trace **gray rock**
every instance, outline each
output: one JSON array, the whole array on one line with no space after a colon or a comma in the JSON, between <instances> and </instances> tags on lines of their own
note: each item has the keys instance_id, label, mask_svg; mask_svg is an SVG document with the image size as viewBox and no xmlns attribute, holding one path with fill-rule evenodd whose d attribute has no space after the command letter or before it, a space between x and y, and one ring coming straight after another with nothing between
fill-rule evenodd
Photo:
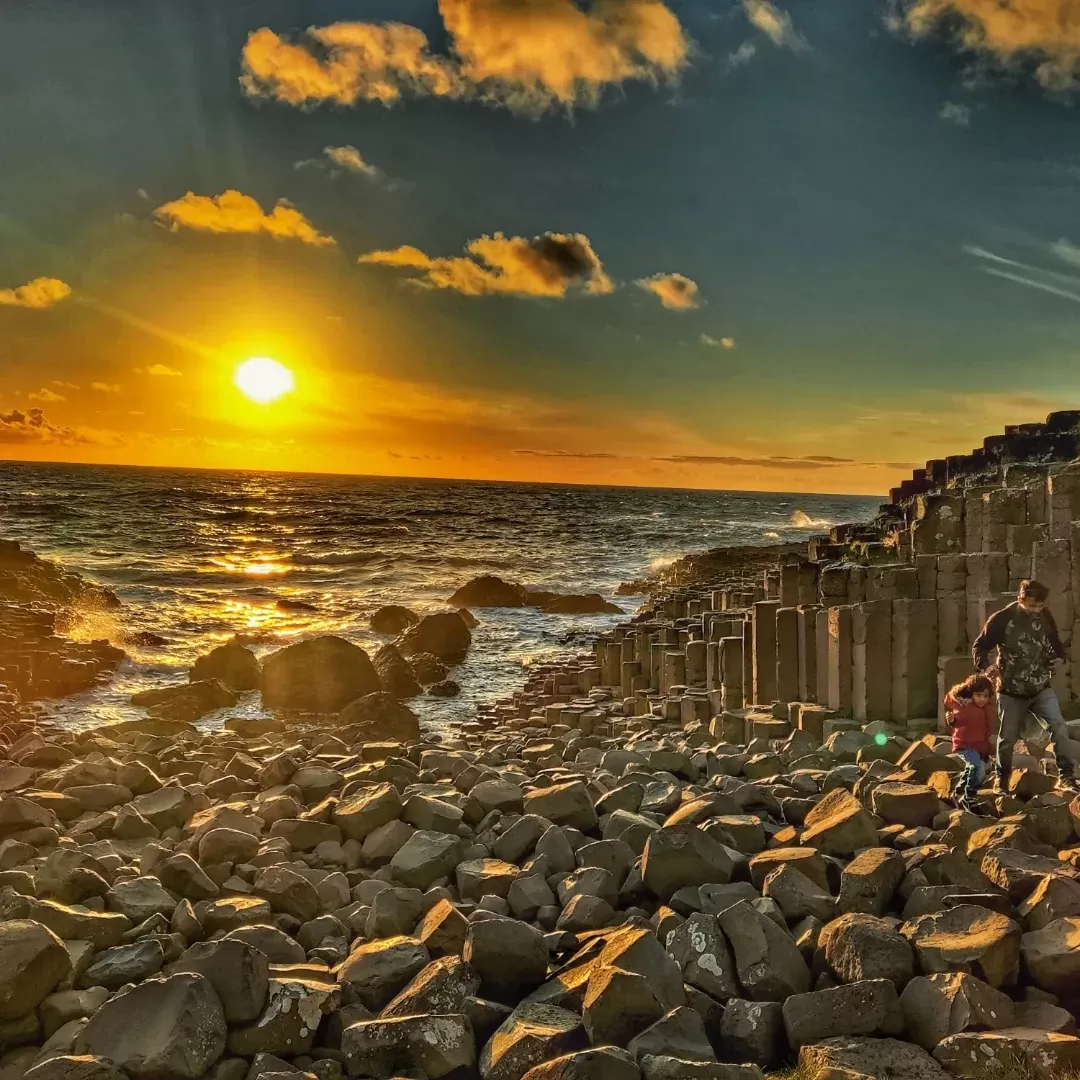
<instances>
[{"instance_id":1,"label":"gray rock","mask_svg":"<svg viewBox=\"0 0 1080 1080\"><path fill-rule=\"evenodd\" d=\"M784 1001L789 995L808 992L811 983L810 972L793 939L774 922L743 901L720 913L718 920L734 954L738 978L746 998L763 1001Z\"/></svg>"},{"instance_id":2,"label":"gray rock","mask_svg":"<svg viewBox=\"0 0 1080 1080\"><path fill-rule=\"evenodd\" d=\"M261 1014L266 1003L269 979L269 957L254 946L243 941L223 939L198 943L188 948L170 968L170 972L190 972L202 975L212 983L221 1001L228 1024L240 1024L252 1021Z\"/></svg>"},{"instance_id":3,"label":"gray rock","mask_svg":"<svg viewBox=\"0 0 1080 1080\"><path fill-rule=\"evenodd\" d=\"M534 927L511 918L492 916L469 923L462 956L479 973L485 995L504 1003L516 1002L543 982L547 974L548 954L543 934Z\"/></svg>"},{"instance_id":4,"label":"gray rock","mask_svg":"<svg viewBox=\"0 0 1080 1080\"><path fill-rule=\"evenodd\" d=\"M58 936L40 923L27 920L10 920L0 922L0 1020L9 1020L29 1014L48 996L57 985L71 975L71 962L67 951Z\"/></svg>"},{"instance_id":5,"label":"gray rock","mask_svg":"<svg viewBox=\"0 0 1080 1080\"><path fill-rule=\"evenodd\" d=\"M483 1080L519 1080L531 1069L549 1059L572 1051L584 1049L589 1043L580 1015L563 1009L537 1003L523 1003L502 1023L495 1034L485 1045L479 1061L480 1074Z\"/></svg>"},{"instance_id":6,"label":"gray rock","mask_svg":"<svg viewBox=\"0 0 1080 1080\"><path fill-rule=\"evenodd\" d=\"M380 1011L418 975L431 959L429 952L420 939L399 936L377 941L357 944L337 969L338 981L351 985L359 1002L374 1012Z\"/></svg>"},{"instance_id":7,"label":"gray rock","mask_svg":"<svg viewBox=\"0 0 1080 1080\"><path fill-rule=\"evenodd\" d=\"M789 997L783 1004L783 1017L789 1045L794 1048L840 1036L879 1035L891 1036L901 1034L904 1028L904 1018L894 984L886 978L853 983Z\"/></svg>"},{"instance_id":8,"label":"gray rock","mask_svg":"<svg viewBox=\"0 0 1080 1080\"><path fill-rule=\"evenodd\" d=\"M466 1012L468 999L475 996L480 988L480 977L472 967L457 956L448 956L434 960L423 968L401 992L394 997L381 1013L383 1018L428 1014L455 1014Z\"/></svg>"},{"instance_id":9,"label":"gray rock","mask_svg":"<svg viewBox=\"0 0 1080 1080\"><path fill-rule=\"evenodd\" d=\"M646 842L642 858L642 878L647 889L662 900L668 900L679 888L709 884L727 884L744 858L740 853L727 848L695 825L680 824L665 827L651 834Z\"/></svg>"},{"instance_id":10,"label":"gray rock","mask_svg":"<svg viewBox=\"0 0 1080 1080\"><path fill-rule=\"evenodd\" d=\"M726 1001L721 1027L721 1037L724 1049L724 1056L734 1061L752 1063L769 1070L786 1058L788 1049L781 1002L754 1002L736 998Z\"/></svg>"},{"instance_id":11,"label":"gray rock","mask_svg":"<svg viewBox=\"0 0 1080 1080\"><path fill-rule=\"evenodd\" d=\"M646 1056L666 1056L688 1061L715 1061L715 1054L706 1034L700 1014L687 1005L671 1011L633 1038L627 1046L628 1051L641 1063Z\"/></svg>"},{"instance_id":12,"label":"gray rock","mask_svg":"<svg viewBox=\"0 0 1080 1080\"><path fill-rule=\"evenodd\" d=\"M406 1071L418 1071L430 1080L439 1080L452 1074L470 1075L476 1068L476 1051L474 1035L468 1018L461 1014L451 1015L425 1015L363 1021L351 1025L342 1033L342 1049L349 1074L387 1080Z\"/></svg>"},{"instance_id":13,"label":"gray rock","mask_svg":"<svg viewBox=\"0 0 1080 1080\"><path fill-rule=\"evenodd\" d=\"M413 834L392 858L389 865L395 879L408 887L426 890L439 879L447 877L461 860L464 846L460 837L446 833L420 830Z\"/></svg>"},{"instance_id":14,"label":"gray rock","mask_svg":"<svg viewBox=\"0 0 1080 1080\"><path fill-rule=\"evenodd\" d=\"M228 1048L230 1053L246 1057L261 1053L291 1056L309 1051L324 1016L336 1011L340 1005L340 990L336 983L315 978L277 974L269 980L266 1003L259 1017L249 1025L233 1027L228 1033Z\"/></svg>"},{"instance_id":15,"label":"gray rock","mask_svg":"<svg viewBox=\"0 0 1080 1080\"><path fill-rule=\"evenodd\" d=\"M727 941L721 932L715 916L698 913L692 915L668 936L667 950L680 965L685 982L720 1000L737 997L739 992L734 959Z\"/></svg>"},{"instance_id":16,"label":"gray rock","mask_svg":"<svg viewBox=\"0 0 1080 1080\"><path fill-rule=\"evenodd\" d=\"M155 938L146 938L127 945L123 945L104 950L96 955L82 977L84 987L103 986L110 990L116 990L128 983L139 982L159 972L164 964L164 952L161 942Z\"/></svg>"}]
</instances>

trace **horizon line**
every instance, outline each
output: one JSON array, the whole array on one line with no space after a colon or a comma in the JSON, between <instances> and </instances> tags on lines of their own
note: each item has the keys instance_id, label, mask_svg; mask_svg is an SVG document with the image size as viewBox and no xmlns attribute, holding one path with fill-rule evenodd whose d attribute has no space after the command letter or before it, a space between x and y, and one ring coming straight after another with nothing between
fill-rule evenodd
<instances>
[{"instance_id":1,"label":"horizon line","mask_svg":"<svg viewBox=\"0 0 1080 1080\"><path fill-rule=\"evenodd\" d=\"M502 479L480 479L465 477L439 477L389 474L337 472L326 470L292 470L288 469L134 464L124 463L99 463L80 461L45 461L33 459L0 458L0 468L11 465L55 467L71 466L80 468L213 473L236 473L291 476L315 476L351 479L398 481L420 481L432 483L460 483L525 486L692 492L740 495L804 496L827 498L875 499L887 502L887 494L836 493L769 489L706 488L640 484L605 484L564 481L537 481Z\"/></svg>"}]
</instances>

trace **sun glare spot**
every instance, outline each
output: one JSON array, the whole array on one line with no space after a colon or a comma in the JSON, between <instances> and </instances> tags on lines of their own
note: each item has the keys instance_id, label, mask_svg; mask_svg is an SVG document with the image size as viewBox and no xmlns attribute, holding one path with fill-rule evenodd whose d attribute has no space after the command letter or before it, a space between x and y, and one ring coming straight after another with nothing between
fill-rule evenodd
<instances>
[{"instance_id":1,"label":"sun glare spot","mask_svg":"<svg viewBox=\"0 0 1080 1080\"><path fill-rule=\"evenodd\" d=\"M272 403L293 390L295 386L294 378L291 371L273 359L262 357L248 359L235 370L234 381L239 390L250 399L260 404Z\"/></svg>"}]
</instances>

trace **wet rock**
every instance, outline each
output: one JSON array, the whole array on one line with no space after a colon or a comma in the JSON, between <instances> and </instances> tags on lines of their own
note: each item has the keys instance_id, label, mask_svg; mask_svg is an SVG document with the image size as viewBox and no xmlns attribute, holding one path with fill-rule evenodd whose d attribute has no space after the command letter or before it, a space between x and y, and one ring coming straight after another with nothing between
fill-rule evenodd
<instances>
[{"instance_id":1,"label":"wet rock","mask_svg":"<svg viewBox=\"0 0 1080 1080\"><path fill-rule=\"evenodd\" d=\"M463 661L471 642L471 631L457 611L424 616L419 623L405 631L397 641L398 648L406 656L411 657L420 653L429 653L441 660L452 663Z\"/></svg>"},{"instance_id":2,"label":"wet rock","mask_svg":"<svg viewBox=\"0 0 1080 1080\"><path fill-rule=\"evenodd\" d=\"M155 1080L164 1076L192 1080L203 1075L225 1051L226 1023L220 1001L210 982L201 976L185 973L148 981L118 994L103 1005L90 1019L76 1039L73 1051L76 1055L98 1056L112 1062L135 1080Z\"/></svg>"},{"instance_id":3,"label":"wet rock","mask_svg":"<svg viewBox=\"0 0 1080 1080\"><path fill-rule=\"evenodd\" d=\"M263 701L268 708L324 713L338 713L350 703L380 689L379 677L367 654L362 649L339 637L323 636L293 644L270 655L263 663L262 682Z\"/></svg>"},{"instance_id":4,"label":"wet rock","mask_svg":"<svg viewBox=\"0 0 1080 1080\"><path fill-rule=\"evenodd\" d=\"M261 684L261 669L253 651L243 646L232 642L218 647L197 658L189 673L190 682L218 680L232 691L239 692L258 689Z\"/></svg>"},{"instance_id":5,"label":"wet rock","mask_svg":"<svg viewBox=\"0 0 1080 1080\"><path fill-rule=\"evenodd\" d=\"M408 608L398 605L384 605L374 612L370 620L370 628L377 634L393 636L398 635L419 622L420 617Z\"/></svg>"},{"instance_id":6,"label":"wet rock","mask_svg":"<svg viewBox=\"0 0 1080 1080\"><path fill-rule=\"evenodd\" d=\"M621 614L623 609L611 603L598 593L590 594L570 594L558 596L539 604L541 611L550 614L575 615L610 614Z\"/></svg>"},{"instance_id":7,"label":"wet rock","mask_svg":"<svg viewBox=\"0 0 1080 1080\"><path fill-rule=\"evenodd\" d=\"M520 1080L530 1069L554 1057L587 1047L588 1041L581 1016L563 1009L543 1004L523 1003L503 1022L484 1048L479 1060L479 1071L483 1080Z\"/></svg>"},{"instance_id":8,"label":"wet rock","mask_svg":"<svg viewBox=\"0 0 1080 1080\"><path fill-rule=\"evenodd\" d=\"M753 1000L782 1001L792 994L806 993L810 988L810 972L791 936L744 900L721 912L717 918L734 954L738 979L745 997Z\"/></svg>"},{"instance_id":9,"label":"wet rock","mask_svg":"<svg viewBox=\"0 0 1080 1080\"><path fill-rule=\"evenodd\" d=\"M493 608L517 608L525 606L530 602L527 593L522 586L510 583L494 575L485 575L473 579L460 588L447 600L448 604L456 608L488 607Z\"/></svg>"},{"instance_id":10,"label":"wet rock","mask_svg":"<svg viewBox=\"0 0 1080 1080\"><path fill-rule=\"evenodd\" d=\"M413 672L422 685L428 687L448 680L449 669L435 654L420 652L410 656L410 661Z\"/></svg>"},{"instance_id":11,"label":"wet rock","mask_svg":"<svg viewBox=\"0 0 1080 1080\"><path fill-rule=\"evenodd\" d=\"M378 673L384 690L396 698L405 699L417 696L422 692L422 687L408 661L393 644L385 644L374 654L373 663Z\"/></svg>"},{"instance_id":12,"label":"wet rock","mask_svg":"<svg viewBox=\"0 0 1080 1080\"><path fill-rule=\"evenodd\" d=\"M974 1029L1012 1027L1014 1020L1014 1004L1006 995L971 975L959 972L916 977L909 982L900 996L900 1006L904 1015L907 1037L930 1052L947 1036Z\"/></svg>"},{"instance_id":13,"label":"wet rock","mask_svg":"<svg viewBox=\"0 0 1080 1080\"><path fill-rule=\"evenodd\" d=\"M387 1080L403 1073L418 1071L429 1080L438 1080L453 1075L470 1075L476 1068L475 1040L468 1017L459 1015L425 1015L364 1021L350 1025L342 1034L342 1049L349 1074Z\"/></svg>"},{"instance_id":14,"label":"wet rock","mask_svg":"<svg viewBox=\"0 0 1080 1080\"><path fill-rule=\"evenodd\" d=\"M417 741L420 737L419 722L415 714L392 694L384 691L378 691L366 695L346 705L338 715L337 721L339 725L355 730L355 739L372 741L387 739L402 742Z\"/></svg>"},{"instance_id":15,"label":"wet rock","mask_svg":"<svg viewBox=\"0 0 1080 1080\"><path fill-rule=\"evenodd\" d=\"M242 1024L255 1020L262 1012L267 998L269 978L269 959L266 954L250 944L236 940L219 940L198 943L188 948L170 968L170 973L189 972L201 975L210 981L220 998L226 1019L229 1024Z\"/></svg>"},{"instance_id":16,"label":"wet rock","mask_svg":"<svg viewBox=\"0 0 1080 1080\"><path fill-rule=\"evenodd\" d=\"M972 905L961 905L944 912L922 916L902 925L901 931L914 947L922 971L926 974L960 971L970 973L996 988L1014 984L1018 975L1021 932L1019 925L1009 918L985 908Z\"/></svg>"},{"instance_id":17,"label":"wet rock","mask_svg":"<svg viewBox=\"0 0 1080 1080\"><path fill-rule=\"evenodd\" d=\"M237 702L235 694L220 680L210 679L143 691L131 696L131 703L151 710L154 715L174 721L192 721L210 712L234 706Z\"/></svg>"},{"instance_id":18,"label":"wet rock","mask_svg":"<svg viewBox=\"0 0 1080 1080\"><path fill-rule=\"evenodd\" d=\"M57 935L38 922L14 919L0 923L0 1020L8 1020L30 1014L59 983L70 976L71 964L67 950Z\"/></svg>"}]
</instances>

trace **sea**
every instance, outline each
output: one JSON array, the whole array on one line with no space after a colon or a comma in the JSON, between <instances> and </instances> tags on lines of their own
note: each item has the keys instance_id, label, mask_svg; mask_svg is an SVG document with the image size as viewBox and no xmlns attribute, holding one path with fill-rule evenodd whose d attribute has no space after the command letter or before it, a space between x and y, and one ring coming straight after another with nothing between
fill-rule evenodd
<instances>
[{"instance_id":1,"label":"sea","mask_svg":"<svg viewBox=\"0 0 1080 1080\"><path fill-rule=\"evenodd\" d=\"M839 522L864 520L873 514L881 499L846 496L557 485L351 476L0 462L0 537L14 540L112 589L123 603L115 612L85 614L71 631L72 636L122 643L129 657L104 687L44 706L60 723L76 728L135 719L146 714L128 699L139 690L185 681L194 658L238 634L248 635L260 655L307 636L336 633L373 652L386 640L370 632L369 616L383 604L402 604L422 614L442 610L456 588L482 573L559 592L600 592L630 615L645 597L616 594L619 585L655 573L686 553L722 546L799 540ZM626 616L555 616L528 609L479 609L469 658L451 673L462 689L456 698L419 697L410 704L434 730L475 717L477 705L503 698L519 687L529 666L586 648L595 634ZM228 716L261 716L258 694L250 694L235 707L203 721L211 728Z\"/></svg>"}]
</instances>

